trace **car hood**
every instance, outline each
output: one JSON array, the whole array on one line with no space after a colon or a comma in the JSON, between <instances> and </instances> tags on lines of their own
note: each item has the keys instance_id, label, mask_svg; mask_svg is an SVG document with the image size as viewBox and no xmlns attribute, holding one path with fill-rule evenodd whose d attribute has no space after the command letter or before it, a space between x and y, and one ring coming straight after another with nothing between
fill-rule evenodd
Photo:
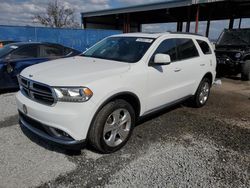
<instances>
[{"instance_id":1,"label":"car hood","mask_svg":"<svg viewBox=\"0 0 250 188\"><path fill-rule=\"evenodd\" d=\"M75 57L67 58L50 61L29 67L25 69L21 72L21 76L31 79L35 81L47 84L51 86L82 86L94 81L104 78L104 77L118 75L128 70L130 67L129 63L93 58L78 56Z\"/></svg>"},{"instance_id":2,"label":"car hood","mask_svg":"<svg viewBox=\"0 0 250 188\"><path fill-rule=\"evenodd\" d=\"M243 51L249 49L249 47L245 45L216 45L216 51L230 51L228 50L233 51Z\"/></svg>"}]
</instances>

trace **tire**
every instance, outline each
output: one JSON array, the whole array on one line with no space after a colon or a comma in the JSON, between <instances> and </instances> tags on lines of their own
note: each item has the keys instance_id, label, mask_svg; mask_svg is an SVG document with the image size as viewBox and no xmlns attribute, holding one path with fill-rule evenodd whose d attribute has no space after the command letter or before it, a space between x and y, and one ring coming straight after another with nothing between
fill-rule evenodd
<instances>
[{"instance_id":1,"label":"tire","mask_svg":"<svg viewBox=\"0 0 250 188\"><path fill-rule=\"evenodd\" d=\"M93 121L90 128L88 135L88 142L97 150L101 153L110 153L114 152L118 150L125 145L132 133L135 123L135 112L132 106L126 101L121 99L116 100L112 101L107 104L98 112Z\"/></svg>"},{"instance_id":2,"label":"tire","mask_svg":"<svg viewBox=\"0 0 250 188\"><path fill-rule=\"evenodd\" d=\"M241 75L241 79L247 81L249 81L250 79L250 60L246 60L242 66Z\"/></svg>"},{"instance_id":3,"label":"tire","mask_svg":"<svg viewBox=\"0 0 250 188\"><path fill-rule=\"evenodd\" d=\"M210 93L211 83L210 79L206 78L203 78L199 85L199 86L195 94L192 99L192 105L197 108L199 108L205 105L208 100Z\"/></svg>"}]
</instances>

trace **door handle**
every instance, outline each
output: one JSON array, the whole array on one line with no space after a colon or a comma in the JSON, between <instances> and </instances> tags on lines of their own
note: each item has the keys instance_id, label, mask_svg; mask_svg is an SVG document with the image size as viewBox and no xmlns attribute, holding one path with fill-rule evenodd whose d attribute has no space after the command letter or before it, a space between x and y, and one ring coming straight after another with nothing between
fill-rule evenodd
<instances>
[{"instance_id":1,"label":"door handle","mask_svg":"<svg viewBox=\"0 0 250 188\"><path fill-rule=\"evenodd\" d=\"M173 70L175 71L173 72L179 72L183 69L177 68Z\"/></svg>"},{"instance_id":2,"label":"door handle","mask_svg":"<svg viewBox=\"0 0 250 188\"><path fill-rule=\"evenodd\" d=\"M205 64L200 64L200 66L205 66Z\"/></svg>"}]
</instances>

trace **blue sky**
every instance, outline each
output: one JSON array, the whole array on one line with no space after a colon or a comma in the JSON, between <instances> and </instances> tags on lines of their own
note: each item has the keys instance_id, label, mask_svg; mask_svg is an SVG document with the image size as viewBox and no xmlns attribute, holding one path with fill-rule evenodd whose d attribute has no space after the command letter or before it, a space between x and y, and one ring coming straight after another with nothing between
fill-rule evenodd
<instances>
[{"instance_id":1,"label":"blue sky","mask_svg":"<svg viewBox=\"0 0 250 188\"><path fill-rule=\"evenodd\" d=\"M46 9L48 1L49 2L53 0L0 0L0 25L39 25L33 21L32 18L34 14L44 12ZM164 0L58 0L62 3L67 7L73 8L76 12L75 16L77 21L80 23L80 12L99 10L129 6L157 2ZM176 24L152 24L150 25L143 25L143 31L157 32L172 31L176 31ZM210 34L209 38L216 39L223 29L228 27L228 20L224 20L222 21L212 21L210 27ZM199 34L205 34L206 26L206 22L201 22L199 28ZM250 19L243 19L242 23L242 27L250 27ZM194 31L194 23L191 23L191 31ZM235 28L239 24L237 19L235 22Z\"/></svg>"}]
</instances>

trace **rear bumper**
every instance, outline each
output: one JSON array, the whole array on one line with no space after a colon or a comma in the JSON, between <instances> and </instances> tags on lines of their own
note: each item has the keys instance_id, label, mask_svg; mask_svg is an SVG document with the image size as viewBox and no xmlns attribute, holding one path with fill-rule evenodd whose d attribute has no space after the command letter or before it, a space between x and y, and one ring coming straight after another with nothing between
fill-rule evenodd
<instances>
[{"instance_id":1,"label":"rear bumper","mask_svg":"<svg viewBox=\"0 0 250 188\"><path fill-rule=\"evenodd\" d=\"M24 127L30 131L34 134L39 136L40 137L45 140L47 140L70 149L80 149L84 147L86 143L85 140L75 140L69 136L70 137L62 136L64 135L58 136L60 135L54 135L49 131L48 131L51 127L40 122L29 117L23 113L19 111L19 120L20 126Z\"/></svg>"}]
</instances>

